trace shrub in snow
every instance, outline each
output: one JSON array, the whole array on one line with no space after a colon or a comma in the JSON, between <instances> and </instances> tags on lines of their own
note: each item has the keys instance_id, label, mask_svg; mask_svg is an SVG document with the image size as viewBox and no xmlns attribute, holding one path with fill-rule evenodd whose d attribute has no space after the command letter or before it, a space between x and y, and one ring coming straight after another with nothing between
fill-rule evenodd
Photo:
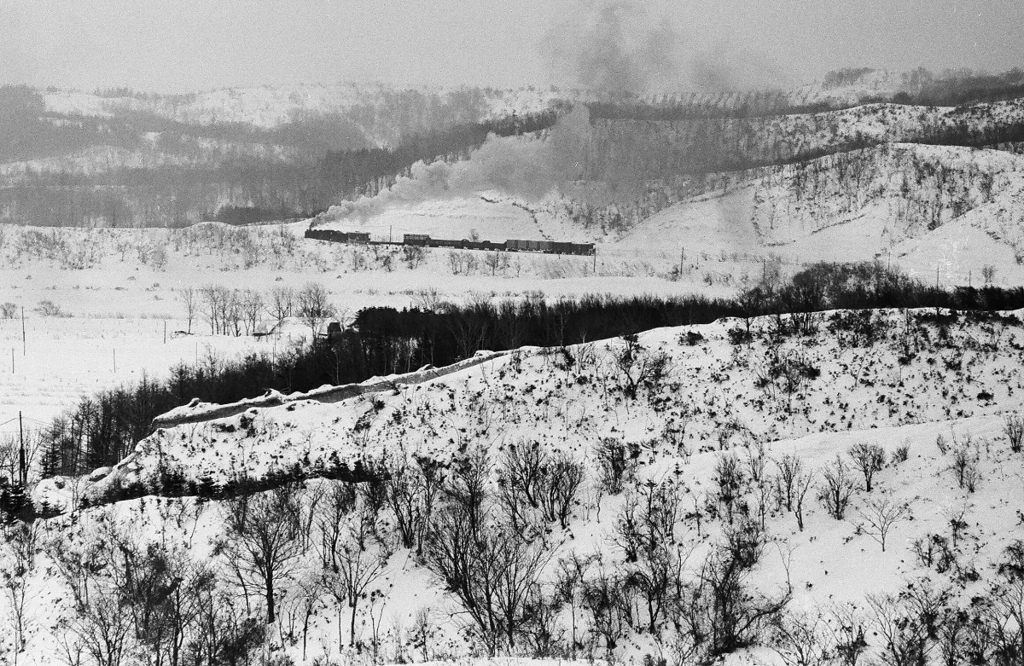
<instances>
[{"instance_id":1,"label":"shrub in snow","mask_svg":"<svg viewBox=\"0 0 1024 666\"><path fill-rule=\"evenodd\" d=\"M859 443L852 446L849 451L849 455L853 460L854 466L864 475L865 489L869 494L872 490L872 482L875 474L883 468L886 462L886 455L884 449L876 444Z\"/></svg>"},{"instance_id":2,"label":"shrub in snow","mask_svg":"<svg viewBox=\"0 0 1024 666\"><path fill-rule=\"evenodd\" d=\"M830 515L837 520L843 520L851 497L854 491L854 485L850 475L850 468L838 454L833 464L824 468L821 472L823 480L819 487L819 499Z\"/></svg>"}]
</instances>

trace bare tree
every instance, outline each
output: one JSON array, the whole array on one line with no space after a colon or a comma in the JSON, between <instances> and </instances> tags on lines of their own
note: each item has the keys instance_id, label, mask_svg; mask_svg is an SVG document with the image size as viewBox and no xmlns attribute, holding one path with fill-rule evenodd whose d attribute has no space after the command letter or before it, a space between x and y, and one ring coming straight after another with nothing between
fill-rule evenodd
<instances>
[{"instance_id":1,"label":"bare tree","mask_svg":"<svg viewBox=\"0 0 1024 666\"><path fill-rule=\"evenodd\" d=\"M260 314L264 306L262 295L258 291L248 288L242 291L239 303L247 334L252 334L256 332L256 328L259 321Z\"/></svg>"},{"instance_id":2,"label":"bare tree","mask_svg":"<svg viewBox=\"0 0 1024 666\"><path fill-rule=\"evenodd\" d=\"M492 656L503 646L512 651L528 625L535 620L534 611L544 600L541 595L540 578L550 556L541 531L532 527L516 529L505 517L492 515L487 489L490 467L485 451L481 449L471 453L455 471L456 475L446 486L447 504L437 512L424 555L426 565L458 600L471 619L476 632L487 651Z\"/></svg>"},{"instance_id":3,"label":"bare tree","mask_svg":"<svg viewBox=\"0 0 1024 666\"><path fill-rule=\"evenodd\" d=\"M950 468L957 480L959 488L964 489L971 493L975 491L981 476L978 464L979 454L976 447L969 436L962 444L955 441L952 451L952 460Z\"/></svg>"},{"instance_id":4,"label":"bare tree","mask_svg":"<svg viewBox=\"0 0 1024 666\"><path fill-rule=\"evenodd\" d=\"M359 601L365 598L369 589L386 571L387 553L370 541L374 530L374 516L366 506L359 506L344 516L340 525L325 525L327 532L337 537L324 542L321 558L325 565L322 578L323 587L339 604L347 606L350 612L349 635L349 646L354 647L356 643L356 620ZM337 505L329 507L329 513L335 513ZM325 519L330 520L329 514Z\"/></svg>"},{"instance_id":5,"label":"bare tree","mask_svg":"<svg viewBox=\"0 0 1024 666\"><path fill-rule=\"evenodd\" d=\"M491 523L474 537L463 506L450 505L440 512L425 553L426 565L456 597L472 620L483 644L492 657L503 646L514 651L519 634L532 618L531 610L538 601L540 576L549 558L549 554L539 534L525 534L502 523Z\"/></svg>"},{"instance_id":6,"label":"bare tree","mask_svg":"<svg viewBox=\"0 0 1024 666\"><path fill-rule=\"evenodd\" d=\"M30 597L30 580L35 567L35 555L39 540L39 521L30 524L18 522L6 530L6 540L10 551L9 566L0 571L0 576L11 613L14 645L13 656L13 665L17 666L18 656L26 646L26 632L31 621L27 611L27 602Z\"/></svg>"},{"instance_id":7,"label":"bare tree","mask_svg":"<svg viewBox=\"0 0 1024 666\"><path fill-rule=\"evenodd\" d=\"M1005 550L1005 558L997 567L998 581L992 589L990 606L985 614L985 623L992 637L994 652L1002 657L997 663L1018 664L1024 655L1024 542L1015 539Z\"/></svg>"},{"instance_id":8,"label":"bare tree","mask_svg":"<svg viewBox=\"0 0 1024 666\"><path fill-rule=\"evenodd\" d=\"M787 666L817 666L831 662L835 650L826 620L820 613L794 612L785 612L775 624L772 637L771 647Z\"/></svg>"},{"instance_id":9,"label":"bare tree","mask_svg":"<svg viewBox=\"0 0 1024 666\"><path fill-rule=\"evenodd\" d=\"M821 473L824 481L819 487L819 498L829 515L838 520L843 520L849 502L854 490L854 485L850 477L849 466L837 455L833 464L824 468Z\"/></svg>"},{"instance_id":10,"label":"bare tree","mask_svg":"<svg viewBox=\"0 0 1024 666\"><path fill-rule=\"evenodd\" d=\"M506 450L502 466L499 472L499 484L504 508L515 524L529 520L521 514L525 508L538 509L546 522L558 521L563 529L568 528L568 520L579 489L584 479L583 465L564 452L550 453L537 442L521 441L510 445Z\"/></svg>"},{"instance_id":11,"label":"bare tree","mask_svg":"<svg viewBox=\"0 0 1024 666\"><path fill-rule=\"evenodd\" d=\"M982 269L982 275L984 282L985 286L991 286L995 278L996 272L996 267L993 265L985 265Z\"/></svg>"},{"instance_id":12,"label":"bare tree","mask_svg":"<svg viewBox=\"0 0 1024 666\"><path fill-rule=\"evenodd\" d=\"M494 251L486 254L484 258L484 265L491 270L492 277L495 275L497 270L504 270L508 265L508 259L505 252Z\"/></svg>"},{"instance_id":13,"label":"bare tree","mask_svg":"<svg viewBox=\"0 0 1024 666\"><path fill-rule=\"evenodd\" d=\"M326 289L319 283L309 282L299 291L296 298L297 304L297 314L311 329L314 339L324 322L334 315L335 311L329 300L329 295Z\"/></svg>"},{"instance_id":14,"label":"bare tree","mask_svg":"<svg viewBox=\"0 0 1024 666\"><path fill-rule=\"evenodd\" d=\"M640 593L645 601L648 620L648 631L655 635L659 630L662 618L673 604L670 595L680 588L686 556L677 544L673 529L682 516L679 488L670 483L655 484L649 483L639 488L637 493L627 496L626 504L616 523L616 541L625 553L627 579Z\"/></svg>"},{"instance_id":15,"label":"bare tree","mask_svg":"<svg viewBox=\"0 0 1024 666\"><path fill-rule=\"evenodd\" d=\"M262 588L266 606L266 622L271 625L275 622L276 594L280 583L289 576L301 552L300 545L297 498L292 488L285 486L272 491L240 497L226 503L224 519L225 537L217 543L217 551L225 554L229 564L247 594L251 587Z\"/></svg>"},{"instance_id":16,"label":"bare tree","mask_svg":"<svg viewBox=\"0 0 1024 666\"><path fill-rule=\"evenodd\" d=\"M921 616L904 597L889 594L877 595L868 594L867 598L868 604L874 615L874 625L882 643L879 655L881 662L887 666L911 666L927 663L927 655L930 649L927 627Z\"/></svg>"},{"instance_id":17,"label":"bare tree","mask_svg":"<svg viewBox=\"0 0 1024 666\"><path fill-rule=\"evenodd\" d=\"M853 460L855 466L863 474L865 482L865 489L869 494L872 490L872 483L874 475L883 468L886 462L886 455L884 449L880 446L876 444L859 443L852 446L849 451L849 454Z\"/></svg>"},{"instance_id":18,"label":"bare tree","mask_svg":"<svg viewBox=\"0 0 1024 666\"><path fill-rule=\"evenodd\" d=\"M711 657L718 657L762 640L764 633L784 609L791 596L791 588L774 598L759 594L752 590L748 582L751 569L756 565L765 538L754 522L746 521L728 532L726 542L718 545L708 556L702 568L697 586L691 592L692 596L684 620L690 624L689 633L698 636L707 644L705 648Z\"/></svg>"},{"instance_id":19,"label":"bare tree","mask_svg":"<svg viewBox=\"0 0 1024 666\"><path fill-rule=\"evenodd\" d=\"M576 652L579 647L577 615L582 604L582 591L587 572L594 560L594 556L582 557L576 551L572 551L567 555L559 560L556 574L555 591L556 597L560 602L569 605L571 625L571 640L570 647L572 659L575 659Z\"/></svg>"},{"instance_id":20,"label":"bare tree","mask_svg":"<svg viewBox=\"0 0 1024 666\"><path fill-rule=\"evenodd\" d=\"M59 628L77 637L78 649L85 652L96 666L120 666L131 646L133 628L131 615L123 611L116 591L108 588L94 590L90 603L79 608L76 616L62 618L58 623Z\"/></svg>"},{"instance_id":21,"label":"bare tree","mask_svg":"<svg viewBox=\"0 0 1024 666\"><path fill-rule=\"evenodd\" d=\"M794 478L793 485L794 511L798 524L799 531L804 531L804 509L806 496L814 484L815 476L813 472L810 471L806 472L801 472Z\"/></svg>"},{"instance_id":22,"label":"bare tree","mask_svg":"<svg viewBox=\"0 0 1024 666\"><path fill-rule=\"evenodd\" d=\"M176 290L176 295L183 305L185 309L187 321L187 332L191 334L192 323L198 310L199 304L199 296L197 290L190 286Z\"/></svg>"},{"instance_id":23,"label":"bare tree","mask_svg":"<svg viewBox=\"0 0 1024 666\"><path fill-rule=\"evenodd\" d=\"M652 391L657 390L663 381L668 370L669 359L667 355L662 352L652 352L644 348L640 343L636 334L627 334L622 336L623 347L614 354L613 358L615 366L619 373L622 391L629 398L636 398L639 387L645 387Z\"/></svg>"},{"instance_id":24,"label":"bare tree","mask_svg":"<svg viewBox=\"0 0 1024 666\"><path fill-rule=\"evenodd\" d=\"M796 479L800 476L803 469L803 464L802 460L793 455L785 454L782 459L775 462L779 469L777 477L777 483L781 497L787 511L792 511L794 504L794 486Z\"/></svg>"},{"instance_id":25,"label":"bare tree","mask_svg":"<svg viewBox=\"0 0 1024 666\"><path fill-rule=\"evenodd\" d=\"M714 481L717 487L717 501L724 507L729 524L733 524L736 503L743 494L745 480L739 459L733 453L724 453L719 455L715 469Z\"/></svg>"},{"instance_id":26,"label":"bare tree","mask_svg":"<svg viewBox=\"0 0 1024 666\"><path fill-rule=\"evenodd\" d=\"M233 333L235 337L240 337L242 333L244 320L243 297L238 289L228 293L225 303L223 321L228 328L227 332Z\"/></svg>"},{"instance_id":27,"label":"bare tree","mask_svg":"<svg viewBox=\"0 0 1024 666\"><path fill-rule=\"evenodd\" d=\"M228 333L229 318L232 298L231 291L225 287L210 284L203 287L200 291L204 313L211 327L211 334Z\"/></svg>"},{"instance_id":28,"label":"bare tree","mask_svg":"<svg viewBox=\"0 0 1024 666\"><path fill-rule=\"evenodd\" d=\"M438 468L428 460L414 458L414 462L403 460L391 466L389 478L384 481L387 498L386 503L394 516L396 525L403 547L416 549L416 554L420 556L430 528L431 519L440 490L441 482Z\"/></svg>"},{"instance_id":29,"label":"bare tree","mask_svg":"<svg viewBox=\"0 0 1024 666\"><path fill-rule=\"evenodd\" d=\"M219 331L219 319L221 307L220 301L222 297L221 290L216 286L211 284L203 287L200 292L202 297L205 316L210 325L211 335L216 335Z\"/></svg>"},{"instance_id":30,"label":"bare tree","mask_svg":"<svg viewBox=\"0 0 1024 666\"><path fill-rule=\"evenodd\" d=\"M271 290L268 302L266 306L269 312L279 324L287 317L292 316L295 302L295 291L291 287L277 286Z\"/></svg>"},{"instance_id":31,"label":"bare tree","mask_svg":"<svg viewBox=\"0 0 1024 666\"><path fill-rule=\"evenodd\" d=\"M860 515L866 522L868 527L864 530L875 540L880 543L883 552L885 552L887 537L893 526L905 518L910 514L910 506L906 503L895 503L888 497L875 500L870 500L866 502L865 510L860 511Z\"/></svg>"}]
</instances>

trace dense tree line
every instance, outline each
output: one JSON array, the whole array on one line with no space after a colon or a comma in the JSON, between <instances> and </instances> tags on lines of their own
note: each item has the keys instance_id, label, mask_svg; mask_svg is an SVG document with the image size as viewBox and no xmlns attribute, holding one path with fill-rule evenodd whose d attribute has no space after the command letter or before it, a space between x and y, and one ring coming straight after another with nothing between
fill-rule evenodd
<instances>
[{"instance_id":1,"label":"dense tree line","mask_svg":"<svg viewBox=\"0 0 1024 666\"><path fill-rule=\"evenodd\" d=\"M597 101L586 104L593 119L621 119L648 121L677 121L703 119L739 118L760 117L790 114L805 114L822 113L852 106L854 104L835 104L828 102L802 102L794 100L785 93L773 91L757 91L746 93L724 94L714 98L663 101L659 103L637 102Z\"/></svg>"},{"instance_id":2,"label":"dense tree line","mask_svg":"<svg viewBox=\"0 0 1024 666\"><path fill-rule=\"evenodd\" d=\"M499 304L481 303L465 306L446 304L436 310L373 308L360 311L351 327L329 341L321 339L309 347L273 355L251 355L237 362L224 362L212 356L195 365L176 365L167 381L144 380L136 386L113 389L83 400L44 431L43 475L76 474L120 461L138 440L149 434L154 417L194 398L209 402L228 403L275 389L285 393L310 390L326 383L341 384L359 382L371 377L415 370L426 365L444 366L473 355L479 349L502 350L528 345L561 346L669 325L705 323L740 311L730 302L697 297L670 299L643 297L622 300L594 297L581 300L549 303L540 298Z\"/></svg>"},{"instance_id":3,"label":"dense tree line","mask_svg":"<svg viewBox=\"0 0 1024 666\"><path fill-rule=\"evenodd\" d=\"M507 350L529 345L556 347L632 334L658 327L708 323L725 316L753 317L757 315L837 309L897 308L941 308L988 311L1024 308L1024 288L960 288L951 291L929 286L879 264L815 265L797 274L787 284L765 282L745 291L736 299L634 297L627 299L595 296L552 302L537 297L496 303L485 301L460 306L444 303L428 309L367 308L359 312L349 328L309 346L274 355L254 354L234 363L211 357L195 365L177 365L167 381L142 380L138 385L105 391L82 401L43 431L43 475L78 474L120 461L138 441L150 433L154 417L195 398L209 402L226 403L263 394L271 388L286 393L313 389L326 383L339 384L361 382L371 377L413 371L425 366L444 366L472 356L478 350Z\"/></svg>"},{"instance_id":4,"label":"dense tree line","mask_svg":"<svg viewBox=\"0 0 1024 666\"><path fill-rule=\"evenodd\" d=\"M946 75L936 76L926 69L920 68L904 75L903 82L908 89L897 94L890 100L896 103L926 106L955 106L983 102L992 102L1020 97L1024 94L1024 70L1017 67L998 74L975 73L969 70L947 72Z\"/></svg>"}]
</instances>

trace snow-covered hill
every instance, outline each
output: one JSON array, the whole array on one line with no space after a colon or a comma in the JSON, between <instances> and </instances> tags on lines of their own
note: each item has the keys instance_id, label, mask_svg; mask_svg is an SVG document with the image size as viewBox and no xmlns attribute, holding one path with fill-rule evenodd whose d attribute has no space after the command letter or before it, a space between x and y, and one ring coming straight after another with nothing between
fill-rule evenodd
<instances>
[{"instance_id":1,"label":"snow-covered hill","mask_svg":"<svg viewBox=\"0 0 1024 666\"><path fill-rule=\"evenodd\" d=\"M182 586L194 586L196 566L213 573L216 590L200 588L219 620L239 623L267 612L263 594L238 586L251 575L231 566L245 558L221 539L241 504L214 498L274 479L282 482L311 477L391 480L366 486L342 513L343 545L354 522L369 520L348 560L375 572L354 605L333 597L322 557L331 499L345 481L313 480L291 491L301 536L276 582L277 619L268 629L274 652L305 664L361 658L346 645L353 630L362 650L383 661L421 660L470 654L485 644L430 558L416 553L422 534L404 532L403 521L423 519L423 501L435 502L435 535L451 528L443 509L478 469L491 518L518 507L520 521L541 521L532 546L546 552L528 603L554 602L558 581L570 586L566 602L544 607L548 655L625 659L678 655L694 637L672 618L698 618L701 600L690 596L722 561L721 543L747 544L755 555L742 569L742 605L789 598L778 625L754 622L746 656L767 663L783 663L770 647L793 649L786 632L810 630L802 645L851 645L859 627L871 657L886 651L886 622L918 620L907 603L881 596L907 590L947 625L957 608L977 614L969 599L987 593L999 600L1012 576L995 571L1009 545L1024 536L1020 520L1024 454L1012 451L1005 427L1024 406L1024 333L1018 315L959 319L931 311L891 311L723 321L711 325L649 331L634 343L620 338L561 349L524 349L433 379L391 377L377 390L338 402L322 402L314 395L158 430L124 463L82 479L50 479L34 489L35 499L57 508L90 505L37 526L40 551L22 581L31 594L24 609L26 646L17 663L49 663L96 624L80 597L113 598L119 552L170 552ZM584 474L562 525L507 502L513 453L533 450L579 466ZM652 547L672 564L667 574L681 586L667 616L647 605L641 581L650 560L627 544L658 506L663 542ZM869 485L848 453L854 445L877 445L884 458ZM838 472L850 500L841 515L816 496ZM783 471L797 460L811 491L798 503L787 496ZM526 624L517 636L522 655L538 649ZM125 638L126 654L142 653L144 639ZM598 589L613 589L620 599L603 606ZM580 564L580 580L564 583L571 562ZM928 651L940 653L942 638L924 638ZM208 636L200 626L184 623L188 636ZM97 506L142 491L147 497ZM254 498L253 512L269 506Z\"/></svg>"}]
</instances>

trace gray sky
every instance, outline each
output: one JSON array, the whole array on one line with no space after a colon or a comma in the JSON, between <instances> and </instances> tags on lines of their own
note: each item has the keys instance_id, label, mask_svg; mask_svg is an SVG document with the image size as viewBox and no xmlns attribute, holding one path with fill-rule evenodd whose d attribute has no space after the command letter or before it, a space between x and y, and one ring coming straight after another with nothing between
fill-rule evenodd
<instances>
[{"instance_id":1,"label":"gray sky","mask_svg":"<svg viewBox=\"0 0 1024 666\"><path fill-rule=\"evenodd\" d=\"M125 85L139 90L184 91L216 87L349 80L375 80L403 84L476 84L502 87L578 83L578 55L594 47L595 35L607 35L597 25L600 5L581 0L187 0L0 0L0 81L87 89ZM658 59L651 85L685 89L709 76L725 87L760 81L779 82L803 81L842 66L873 66L894 69L964 67L997 71L1024 64L1024 0L699 0L647 0L643 10L622 7L620 14L627 57ZM667 60L645 50L655 35L672 53Z\"/></svg>"}]
</instances>

